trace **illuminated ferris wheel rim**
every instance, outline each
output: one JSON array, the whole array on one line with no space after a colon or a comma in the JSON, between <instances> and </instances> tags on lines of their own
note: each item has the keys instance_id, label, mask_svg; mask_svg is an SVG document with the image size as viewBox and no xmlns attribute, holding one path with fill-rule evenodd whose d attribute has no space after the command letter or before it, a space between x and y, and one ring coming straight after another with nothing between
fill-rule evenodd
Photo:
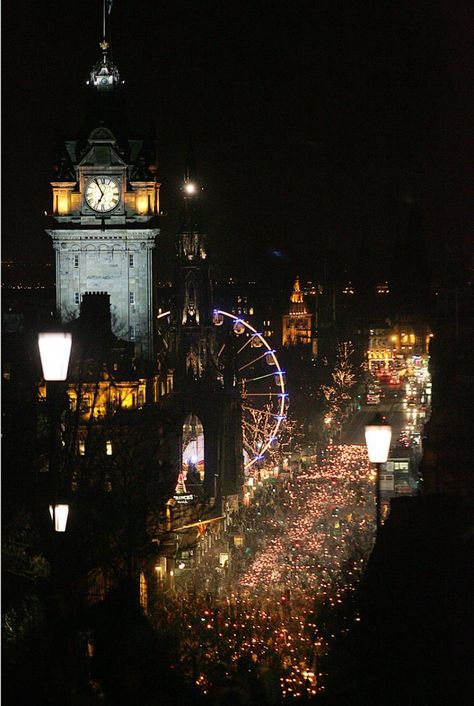
<instances>
[{"instance_id":1,"label":"illuminated ferris wheel rim","mask_svg":"<svg viewBox=\"0 0 474 706\"><path fill-rule=\"evenodd\" d=\"M259 451L260 453L243 466L246 470L252 467L257 461L262 459L264 454L268 449L274 440L283 420L287 418L284 412L286 397L284 375L274 351L262 335L250 324L243 319L223 310L216 309L215 313L224 315L231 319L236 323L242 323L247 329L251 331L253 337L257 336L266 348L266 354L271 354L273 362L277 369L271 376L278 375L280 379L281 392L279 394L280 403L278 413L274 416L276 420L276 424L270 436Z\"/></svg>"},{"instance_id":2,"label":"illuminated ferris wheel rim","mask_svg":"<svg viewBox=\"0 0 474 706\"><path fill-rule=\"evenodd\" d=\"M251 337L258 337L266 349L265 353L257 358L254 362L264 355L271 355L273 362L277 369L276 371L269 374L269 376L279 376L280 381L279 384L281 391L278 395L280 402L277 414L270 414L276 419L276 424L267 440L257 454L251 460L244 464L244 469L247 470L253 466L256 462L263 459L264 454L269 448L272 442L276 440L276 435L282 423L282 421L286 419L286 415L284 411L287 395L285 388L284 372L281 368L274 351L262 335L250 324L242 318L221 309L215 309L213 314L220 314L231 319L236 323L240 323L251 332ZM156 319L160 319L170 315L170 310L159 314ZM240 352L247 344L239 349Z\"/></svg>"}]
</instances>

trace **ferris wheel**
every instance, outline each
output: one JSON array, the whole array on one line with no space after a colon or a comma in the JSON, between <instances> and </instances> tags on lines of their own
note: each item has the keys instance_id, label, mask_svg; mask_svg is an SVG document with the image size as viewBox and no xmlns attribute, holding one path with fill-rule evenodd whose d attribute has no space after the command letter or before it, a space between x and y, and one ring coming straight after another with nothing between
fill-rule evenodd
<instances>
[{"instance_id":1,"label":"ferris wheel","mask_svg":"<svg viewBox=\"0 0 474 706\"><path fill-rule=\"evenodd\" d=\"M242 403L242 438L244 461L244 470L248 474L254 465L265 458L265 454L278 445L278 433L282 431L288 403L285 380L285 372L281 368L275 352L261 334L245 320L223 310L215 309L213 313L213 323L216 328L217 358L222 372L224 368L224 361L228 356L228 347L232 341L233 368ZM167 319L171 311L165 311L158 316L159 319Z\"/></svg>"},{"instance_id":2,"label":"ferris wheel","mask_svg":"<svg viewBox=\"0 0 474 706\"><path fill-rule=\"evenodd\" d=\"M233 345L234 371L242 402L242 437L244 456L244 468L247 473L259 461L263 460L267 452L278 443L278 434L286 417L288 398L285 382L285 373L281 368L275 352L261 334L245 320L225 311L218 309L213 313L213 322L216 327L221 327L222 334L217 336L219 347L217 353L219 361L224 357L230 334L236 339Z\"/></svg>"}]
</instances>

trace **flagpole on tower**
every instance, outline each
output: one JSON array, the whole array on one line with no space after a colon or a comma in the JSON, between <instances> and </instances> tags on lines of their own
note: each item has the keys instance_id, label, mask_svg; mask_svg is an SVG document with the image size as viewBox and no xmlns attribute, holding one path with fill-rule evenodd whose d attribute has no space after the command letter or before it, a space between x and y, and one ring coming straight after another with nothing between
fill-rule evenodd
<instances>
[{"instance_id":1,"label":"flagpole on tower","mask_svg":"<svg viewBox=\"0 0 474 706\"><path fill-rule=\"evenodd\" d=\"M106 17L111 14L113 4L113 0L102 0L103 8L103 42L107 42L106 34L107 30L106 25Z\"/></svg>"}]
</instances>

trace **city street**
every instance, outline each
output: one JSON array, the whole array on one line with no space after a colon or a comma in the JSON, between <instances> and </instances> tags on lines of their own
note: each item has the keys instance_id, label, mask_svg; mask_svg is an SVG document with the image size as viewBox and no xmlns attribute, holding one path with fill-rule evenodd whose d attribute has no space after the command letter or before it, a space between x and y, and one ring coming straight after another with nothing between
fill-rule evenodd
<instances>
[{"instance_id":1,"label":"city street","mask_svg":"<svg viewBox=\"0 0 474 706\"><path fill-rule=\"evenodd\" d=\"M387 421L392 427L392 448L398 446L401 437L418 435L417 444L421 443L420 433L430 414L431 390L430 376L420 375L409 380L397 388L383 382L380 387L383 395L378 405L361 404L361 409L357 411L344 427L341 436L342 444L357 445L365 444L364 429L376 412L385 417Z\"/></svg>"},{"instance_id":2,"label":"city street","mask_svg":"<svg viewBox=\"0 0 474 706\"><path fill-rule=\"evenodd\" d=\"M291 479L258 486L252 503L242 510L243 546L233 550L228 574L209 583L207 596L183 594L172 599L172 610L180 616L178 623L187 626L180 643L178 660L188 680L195 683L203 694L217 694L224 680L227 684L244 675L247 683L264 689L269 680L280 696L288 698L314 695L325 690L324 657L330 653L332 643L359 619L352 600L373 546L375 527L374 473L368 461L363 428L378 411L392 426L392 449L416 447L428 411L429 379L413 376L398 388L383 384L381 403L372 406L362 405L343 432L343 444L327 446L323 460L310 456L294 470ZM263 696L271 701L271 693Z\"/></svg>"},{"instance_id":3,"label":"city street","mask_svg":"<svg viewBox=\"0 0 474 706\"><path fill-rule=\"evenodd\" d=\"M318 706L406 706L465 703L458 693L472 693L470 606L474 592L470 558L474 552L472 231L468 185L470 119L467 3L231 3L75 2L21 0L4 4L5 179L2 266L2 684L5 703L47 706Z\"/></svg>"},{"instance_id":4,"label":"city street","mask_svg":"<svg viewBox=\"0 0 474 706\"><path fill-rule=\"evenodd\" d=\"M397 438L406 421L406 414L402 404L403 397L401 392L390 389L389 386L384 386L386 396L379 404L375 406L363 404L344 428L342 434L342 443L350 445L360 445L365 444L364 428L370 421L377 412L386 417L387 421L392 425L392 438Z\"/></svg>"},{"instance_id":5,"label":"city street","mask_svg":"<svg viewBox=\"0 0 474 706\"><path fill-rule=\"evenodd\" d=\"M174 626L181 625L185 627L180 644L179 662L184 673L199 686L204 694L217 690L216 667L218 663L227 680L235 678L240 670L254 673L263 684L262 675L270 672L278 681L280 693L286 697L312 695L324 690L324 675L318 660L327 654L333 641L358 618L351 610L351 600L371 550L374 538L374 480L368 461L365 446L333 446L328 451L327 458L318 465L313 460L287 483L262 487L244 519L246 550L235 552L230 576L213 592L204 597L184 595L176 596L167 607L175 617Z\"/></svg>"}]
</instances>

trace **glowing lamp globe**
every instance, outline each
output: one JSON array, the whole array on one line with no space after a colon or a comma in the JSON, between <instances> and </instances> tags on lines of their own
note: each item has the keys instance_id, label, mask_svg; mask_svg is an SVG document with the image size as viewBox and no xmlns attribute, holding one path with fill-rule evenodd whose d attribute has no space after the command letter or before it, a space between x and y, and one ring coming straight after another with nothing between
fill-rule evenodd
<instances>
[{"instance_id":1,"label":"glowing lamp globe","mask_svg":"<svg viewBox=\"0 0 474 706\"><path fill-rule=\"evenodd\" d=\"M187 194L192 194L196 192L196 188L195 184L191 182L187 182L184 187L184 188Z\"/></svg>"},{"instance_id":2,"label":"glowing lamp globe","mask_svg":"<svg viewBox=\"0 0 474 706\"><path fill-rule=\"evenodd\" d=\"M57 381L66 380L72 342L72 337L70 333L38 333L38 343L44 379L47 381Z\"/></svg>"},{"instance_id":3,"label":"glowing lamp globe","mask_svg":"<svg viewBox=\"0 0 474 706\"><path fill-rule=\"evenodd\" d=\"M69 510L69 505L65 504L57 504L49 506L50 515L53 522L55 532L65 532L66 528Z\"/></svg>"},{"instance_id":4,"label":"glowing lamp globe","mask_svg":"<svg viewBox=\"0 0 474 706\"><path fill-rule=\"evenodd\" d=\"M390 447L392 432L391 426L382 418L380 414L376 414L369 424L365 428L365 436L369 459L373 463L386 463L388 456Z\"/></svg>"}]
</instances>

